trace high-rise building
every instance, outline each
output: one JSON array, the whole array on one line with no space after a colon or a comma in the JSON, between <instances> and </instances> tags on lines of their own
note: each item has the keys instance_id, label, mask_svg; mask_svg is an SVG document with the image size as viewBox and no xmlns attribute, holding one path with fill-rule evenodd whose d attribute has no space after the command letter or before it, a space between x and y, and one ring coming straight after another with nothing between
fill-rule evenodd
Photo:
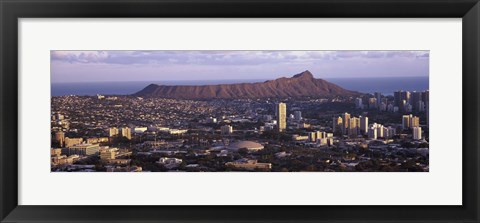
<instances>
[{"instance_id":1,"label":"high-rise building","mask_svg":"<svg viewBox=\"0 0 480 223\"><path fill-rule=\"evenodd\" d=\"M368 133L368 117L365 116L365 117L360 116L360 132L363 136L364 135Z\"/></svg>"},{"instance_id":2,"label":"high-rise building","mask_svg":"<svg viewBox=\"0 0 480 223\"><path fill-rule=\"evenodd\" d=\"M426 122L428 126L429 123L429 102L426 102L426 120L427 118Z\"/></svg>"},{"instance_id":3,"label":"high-rise building","mask_svg":"<svg viewBox=\"0 0 480 223\"><path fill-rule=\"evenodd\" d=\"M379 92L375 92L374 95L376 99L377 105L378 108L381 104L382 102L382 94Z\"/></svg>"},{"instance_id":4,"label":"high-rise building","mask_svg":"<svg viewBox=\"0 0 480 223\"><path fill-rule=\"evenodd\" d=\"M425 103L422 101L418 101L418 104L416 106L418 112L422 112L425 111Z\"/></svg>"},{"instance_id":5,"label":"high-rise building","mask_svg":"<svg viewBox=\"0 0 480 223\"><path fill-rule=\"evenodd\" d=\"M350 121L350 114L348 113L344 113L342 116L343 123L342 124L342 134L347 134L348 132Z\"/></svg>"},{"instance_id":6,"label":"high-rise building","mask_svg":"<svg viewBox=\"0 0 480 223\"><path fill-rule=\"evenodd\" d=\"M310 142L314 142L318 139L317 138L316 132L309 132L308 134L308 138Z\"/></svg>"},{"instance_id":7,"label":"high-rise building","mask_svg":"<svg viewBox=\"0 0 480 223\"><path fill-rule=\"evenodd\" d=\"M413 110L417 111L421 111L422 107L421 109L420 103L422 100L422 92L418 92L414 91L413 93L412 91L411 98L411 102L413 109Z\"/></svg>"},{"instance_id":8,"label":"high-rise building","mask_svg":"<svg viewBox=\"0 0 480 223\"><path fill-rule=\"evenodd\" d=\"M413 127L413 139L416 140L421 140L422 138L422 131L421 127Z\"/></svg>"},{"instance_id":9,"label":"high-rise building","mask_svg":"<svg viewBox=\"0 0 480 223\"><path fill-rule=\"evenodd\" d=\"M412 112L413 110L413 109L412 105L408 104L406 104L405 108L405 112Z\"/></svg>"},{"instance_id":10,"label":"high-rise building","mask_svg":"<svg viewBox=\"0 0 480 223\"><path fill-rule=\"evenodd\" d=\"M407 129L410 128L411 121L412 117L411 113L410 115L403 115L402 118L402 127L403 129Z\"/></svg>"},{"instance_id":11,"label":"high-rise building","mask_svg":"<svg viewBox=\"0 0 480 223\"><path fill-rule=\"evenodd\" d=\"M59 131L55 133L55 140L58 142L59 146L59 147L63 147L64 145L65 137L65 133L63 131Z\"/></svg>"},{"instance_id":12,"label":"high-rise building","mask_svg":"<svg viewBox=\"0 0 480 223\"><path fill-rule=\"evenodd\" d=\"M230 125L223 125L225 126L221 126L221 134L224 135L228 135L233 133L233 127Z\"/></svg>"},{"instance_id":13,"label":"high-rise building","mask_svg":"<svg viewBox=\"0 0 480 223\"><path fill-rule=\"evenodd\" d=\"M384 138L386 134L385 133L385 129L386 129L383 125L375 123L373 123L368 129L368 137L372 139L383 138Z\"/></svg>"},{"instance_id":14,"label":"high-rise building","mask_svg":"<svg viewBox=\"0 0 480 223\"><path fill-rule=\"evenodd\" d=\"M411 104L411 95L409 91L396 91L398 92L394 92L394 102L395 106L400 107L398 108L402 111L404 111L408 108L406 107Z\"/></svg>"},{"instance_id":15,"label":"high-rise building","mask_svg":"<svg viewBox=\"0 0 480 223\"><path fill-rule=\"evenodd\" d=\"M372 127L369 127L368 132L368 138L373 139L377 139L377 133L376 128Z\"/></svg>"},{"instance_id":16,"label":"high-rise building","mask_svg":"<svg viewBox=\"0 0 480 223\"><path fill-rule=\"evenodd\" d=\"M343 128L343 121L342 117L333 117L333 131L334 133L338 131L339 132L341 132Z\"/></svg>"},{"instance_id":17,"label":"high-rise building","mask_svg":"<svg viewBox=\"0 0 480 223\"><path fill-rule=\"evenodd\" d=\"M302 112L300 111L295 111L294 114L294 119L298 121L302 120Z\"/></svg>"},{"instance_id":18,"label":"high-rise building","mask_svg":"<svg viewBox=\"0 0 480 223\"><path fill-rule=\"evenodd\" d=\"M411 113L410 115L403 115L402 118L402 128L405 129L416 127L418 127L420 123L420 121L419 117L415 116L414 117Z\"/></svg>"},{"instance_id":19,"label":"high-rise building","mask_svg":"<svg viewBox=\"0 0 480 223\"><path fill-rule=\"evenodd\" d=\"M355 101L355 107L358 109L363 109L363 105L362 98L356 98Z\"/></svg>"},{"instance_id":20,"label":"high-rise building","mask_svg":"<svg viewBox=\"0 0 480 223\"><path fill-rule=\"evenodd\" d=\"M428 101L429 103L429 90L425 90L427 91L422 92L421 100L426 104Z\"/></svg>"},{"instance_id":21,"label":"high-rise building","mask_svg":"<svg viewBox=\"0 0 480 223\"><path fill-rule=\"evenodd\" d=\"M401 102L401 106L400 107L401 111L405 112L407 109L408 104L406 100L402 100Z\"/></svg>"},{"instance_id":22,"label":"high-rise building","mask_svg":"<svg viewBox=\"0 0 480 223\"><path fill-rule=\"evenodd\" d=\"M277 129L279 132L283 132L286 128L286 119L287 115L286 108L286 104L284 103L278 103L276 107L277 109Z\"/></svg>"},{"instance_id":23,"label":"high-rise building","mask_svg":"<svg viewBox=\"0 0 480 223\"><path fill-rule=\"evenodd\" d=\"M401 102L402 104L402 91L397 91L395 92L394 93L394 106L396 106L400 108L402 106Z\"/></svg>"},{"instance_id":24,"label":"high-rise building","mask_svg":"<svg viewBox=\"0 0 480 223\"><path fill-rule=\"evenodd\" d=\"M358 131L360 124L360 119L356 117L352 117L351 119L350 117L349 129L348 134L353 137L359 136L358 135Z\"/></svg>"},{"instance_id":25,"label":"high-rise building","mask_svg":"<svg viewBox=\"0 0 480 223\"><path fill-rule=\"evenodd\" d=\"M110 128L109 129L109 137L114 137L118 135L119 133L119 132L118 128L114 127Z\"/></svg>"},{"instance_id":26,"label":"high-rise building","mask_svg":"<svg viewBox=\"0 0 480 223\"><path fill-rule=\"evenodd\" d=\"M369 98L368 102L369 108L370 109L376 109L377 107L377 99L375 98Z\"/></svg>"},{"instance_id":27,"label":"high-rise building","mask_svg":"<svg viewBox=\"0 0 480 223\"><path fill-rule=\"evenodd\" d=\"M426 120L427 118L426 122L428 126L429 122L429 90L422 92L422 100L425 104Z\"/></svg>"},{"instance_id":28,"label":"high-rise building","mask_svg":"<svg viewBox=\"0 0 480 223\"><path fill-rule=\"evenodd\" d=\"M317 139L322 139L327 138L327 133L326 132L318 131L316 133Z\"/></svg>"},{"instance_id":29,"label":"high-rise building","mask_svg":"<svg viewBox=\"0 0 480 223\"><path fill-rule=\"evenodd\" d=\"M391 136L389 136L389 132L387 127L382 126L381 130L383 138L387 139Z\"/></svg>"},{"instance_id":30,"label":"high-rise building","mask_svg":"<svg viewBox=\"0 0 480 223\"><path fill-rule=\"evenodd\" d=\"M401 94L401 99L406 101L407 104L410 104L411 100L410 102L411 98L411 93L408 91L403 91Z\"/></svg>"},{"instance_id":31,"label":"high-rise building","mask_svg":"<svg viewBox=\"0 0 480 223\"><path fill-rule=\"evenodd\" d=\"M392 138L395 134L396 136L396 129L392 127L387 127L386 130L386 132L383 132L386 134L385 138Z\"/></svg>"},{"instance_id":32,"label":"high-rise building","mask_svg":"<svg viewBox=\"0 0 480 223\"><path fill-rule=\"evenodd\" d=\"M123 127L122 129L121 127L121 136L126 138L130 140L132 138L131 135L131 129L127 127Z\"/></svg>"},{"instance_id":33,"label":"high-rise building","mask_svg":"<svg viewBox=\"0 0 480 223\"><path fill-rule=\"evenodd\" d=\"M411 122L410 124L410 128L419 127L419 123L420 123L419 117L415 116L413 116L410 121Z\"/></svg>"}]
</instances>

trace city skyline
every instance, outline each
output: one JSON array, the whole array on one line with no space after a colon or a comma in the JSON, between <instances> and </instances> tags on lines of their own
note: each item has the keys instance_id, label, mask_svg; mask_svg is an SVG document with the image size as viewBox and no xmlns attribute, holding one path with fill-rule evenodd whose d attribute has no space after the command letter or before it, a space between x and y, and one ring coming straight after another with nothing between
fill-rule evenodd
<instances>
[{"instance_id":1,"label":"city skyline","mask_svg":"<svg viewBox=\"0 0 480 223\"><path fill-rule=\"evenodd\" d=\"M51 83L129 81L171 81L194 80L232 80L239 79L250 80L273 79L283 77L301 70L309 70L315 73L315 78L348 78L371 77L425 77L429 74L429 51L51 51Z\"/></svg>"},{"instance_id":2,"label":"city skyline","mask_svg":"<svg viewBox=\"0 0 480 223\"><path fill-rule=\"evenodd\" d=\"M381 172L429 172L428 142L429 110L429 90L421 92L395 91L392 98L377 92L373 94L357 94L356 100L338 95L330 99L326 98L290 101L285 103L280 98L274 102L268 99L251 101L242 99L229 99L226 107L223 100L187 101L156 97L143 98L139 97L85 96L54 97L52 103L52 130L51 167L54 172L97 172L162 172L173 171L202 172L233 171L300 172L304 171ZM332 103L350 105L342 109L324 110L321 105L328 107ZM84 122L96 114L95 123ZM82 113L76 113L79 105ZM58 105L66 107L60 111ZM142 114L152 114L148 118ZM241 112L240 107L247 108ZM75 126L74 131L68 130ZM166 119L165 114L171 115Z\"/></svg>"},{"instance_id":3,"label":"city skyline","mask_svg":"<svg viewBox=\"0 0 480 223\"><path fill-rule=\"evenodd\" d=\"M51 131L50 160L52 172L303 172L429 172L429 122L430 105L428 51L52 51L50 133ZM358 78L363 75L371 76L371 78ZM71 83L58 83L63 80Z\"/></svg>"}]
</instances>

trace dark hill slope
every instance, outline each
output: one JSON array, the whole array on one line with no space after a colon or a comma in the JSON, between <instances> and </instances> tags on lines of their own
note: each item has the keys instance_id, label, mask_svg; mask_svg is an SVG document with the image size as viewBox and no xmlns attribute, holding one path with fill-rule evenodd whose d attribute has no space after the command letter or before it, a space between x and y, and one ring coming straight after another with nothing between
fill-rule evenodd
<instances>
[{"instance_id":1,"label":"dark hill slope","mask_svg":"<svg viewBox=\"0 0 480 223\"><path fill-rule=\"evenodd\" d=\"M258 83L221 84L220 85L176 86L160 85L152 84L146 87L142 90L134 94L134 96L149 97L156 97L180 99L209 99L218 98L223 99L246 98L288 97L323 96L334 96L338 95L347 96L351 96L358 95L358 92L351 91L344 89L339 86L321 79L316 79L309 71L305 71L290 78L281 78Z\"/></svg>"}]
</instances>

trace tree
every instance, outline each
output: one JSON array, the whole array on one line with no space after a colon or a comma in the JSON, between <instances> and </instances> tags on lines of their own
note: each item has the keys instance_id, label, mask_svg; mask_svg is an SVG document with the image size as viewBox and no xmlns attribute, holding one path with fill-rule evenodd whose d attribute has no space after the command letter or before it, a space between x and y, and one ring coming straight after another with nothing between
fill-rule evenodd
<instances>
[{"instance_id":1,"label":"tree","mask_svg":"<svg viewBox=\"0 0 480 223\"><path fill-rule=\"evenodd\" d=\"M239 150L238 148L238 153L243 156L247 155L249 151L248 150L247 148L240 148Z\"/></svg>"}]
</instances>

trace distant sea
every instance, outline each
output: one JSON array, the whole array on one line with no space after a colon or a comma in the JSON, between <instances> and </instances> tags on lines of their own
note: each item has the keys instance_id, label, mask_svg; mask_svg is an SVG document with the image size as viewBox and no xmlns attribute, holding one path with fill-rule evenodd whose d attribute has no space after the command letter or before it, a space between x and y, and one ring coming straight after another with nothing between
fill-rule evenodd
<instances>
[{"instance_id":1,"label":"distant sea","mask_svg":"<svg viewBox=\"0 0 480 223\"><path fill-rule=\"evenodd\" d=\"M97 94L108 95L125 95L132 94L141 90L150 84L173 85L204 85L223 84L246 83L263 82L263 79L256 79L252 80L208 80L196 81L192 80L186 81L146 81L124 82L82 82L60 83L51 83L51 92L52 96L76 95L83 96L93 96ZM428 77L382 77L378 78L323 78L346 89L366 93L380 92L385 95L393 95L393 92L398 90L419 91L424 91L429 89L429 81Z\"/></svg>"}]
</instances>

